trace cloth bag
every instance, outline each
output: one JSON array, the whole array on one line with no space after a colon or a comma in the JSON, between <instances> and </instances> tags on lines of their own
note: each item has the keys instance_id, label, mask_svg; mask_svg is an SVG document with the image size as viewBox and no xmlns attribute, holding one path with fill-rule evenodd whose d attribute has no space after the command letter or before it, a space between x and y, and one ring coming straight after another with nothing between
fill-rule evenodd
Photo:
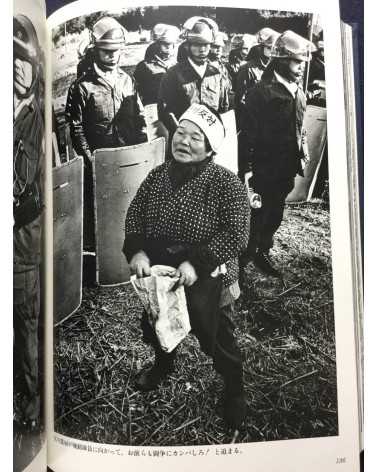
<instances>
[{"instance_id":1,"label":"cloth bag","mask_svg":"<svg viewBox=\"0 0 378 472\"><path fill-rule=\"evenodd\" d=\"M172 277L176 269L170 266L156 265L151 267L151 276L140 278L139 279L132 275L131 282L147 313L150 324L155 331L161 347L165 352L169 353L184 339L191 329L184 287L182 286L173 291L172 289L179 277Z\"/></svg>"}]
</instances>

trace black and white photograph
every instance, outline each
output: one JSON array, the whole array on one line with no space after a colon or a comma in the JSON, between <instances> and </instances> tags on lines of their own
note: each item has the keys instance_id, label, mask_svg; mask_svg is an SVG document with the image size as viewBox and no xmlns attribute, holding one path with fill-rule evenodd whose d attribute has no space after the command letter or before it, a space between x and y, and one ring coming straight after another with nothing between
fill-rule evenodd
<instances>
[{"instance_id":1,"label":"black and white photograph","mask_svg":"<svg viewBox=\"0 0 378 472\"><path fill-rule=\"evenodd\" d=\"M97 11L68 20L52 30L54 309L54 431L71 438L100 443L136 446L196 446L329 437L339 435L336 366L335 331L328 163L325 61L328 45L323 36L322 18L318 14L288 11L179 5L175 6L148 6Z\"/></svg>"},{"instance_id":2,"label":"black and white photograph","mask_svg":"<svg viewBox=\"0 0 378 472\"><path fill-rule=\"evenodd\" d=\"M43 186L44 170L44 56L36 27L20 5L16 5L13 21L13 216L13 228L13 449L14 471L23 471L40 451L44 440L43 403L43 288L42 277L43 247L42 238L44 207L44 190Z\"/></svg>"}]
</instances>

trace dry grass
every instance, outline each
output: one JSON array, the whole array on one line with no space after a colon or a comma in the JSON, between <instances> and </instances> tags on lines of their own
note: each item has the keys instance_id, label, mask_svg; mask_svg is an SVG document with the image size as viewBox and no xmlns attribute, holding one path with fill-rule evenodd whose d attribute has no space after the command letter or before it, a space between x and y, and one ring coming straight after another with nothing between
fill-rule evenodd
<instances>
[{"instance_id":1,"label":"dry grass","mask_svg":"<svg viewBox=\"0 0 378 472\"><path fill-rule=\"evenodd\" d=\"M235 314L236 335L244 357L245 380L249 413L245 427L240 431L236 442L247 442L338 435L332 277L330 246L329 214L319 202L288 207L284 221L277 235L274 256L276 262L284 271L284 278L280 280L264 277L250 264L247 269L246 283ZM176 371L155 392L141 393L135 390L133 384L137 371L154 361L152 350L142 342L139 324L142 308L131 287L113 289L85 288L81 309L56 330L56 429L61 433L77 438L108 443L143 445L189 445L230 443L234 434L225 427L220 406L222 380L212 369L211 360L202 353L195 338L190 335L180 346Z\"/></svg>"}]
</instances>

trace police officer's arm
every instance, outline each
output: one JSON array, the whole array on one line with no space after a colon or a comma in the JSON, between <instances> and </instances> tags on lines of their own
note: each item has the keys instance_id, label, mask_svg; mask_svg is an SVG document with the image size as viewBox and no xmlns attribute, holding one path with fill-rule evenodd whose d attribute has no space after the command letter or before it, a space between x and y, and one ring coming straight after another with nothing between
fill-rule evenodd
<instances>
[{"instance_id":1,"label":"police officer's arm","mask_svg":"<svg viewBox=\"0 0 378 472\"><path fill-rule=\"evenodd\" d=\"M241 110L240 122L241 130L245 137L250 155L250 161L253 157L253 150L255 147L259 134L259 128L261 120L261 117L264 111L264 97L261 88L257 85L250 88L246 91L245 106Z\"/></svg>"},{"instance_id":2,"label":"police officer's arm","mask_svg":"<svg viewBox=\"0 0 378 472\"><path fill-rule=\"evenodd\" d=\"M159 119L164 125L167 129L171 136L175 131L176 127L169 113L174 113L174 108L172 102L172 97L176 96L176 86L174 82L171 77L171 75L168 70L168 72L164 74L161 80L158 97L158 113ZM180 117L176 117L177 120Z\"/></svg>"},{"instance_id":3,"label":"police officer's arm","mask_svg":"<svg viewBox=\"0 0 378 472\"><path fill-rule=\"evenodd\" d=\"M120 145L132 145L142 143L147 141L147 131L144 108L137 92L134 79L128 75L123 78L123 98L121 106L116 115L114 121L115 126L118 130L119 134L122 139Z\"/></svg>"},{"instance_id":4,"label":"police officer's arm","mask_svg":"<svg viewBox=\"0 0 378 472\"><path fill-rule=\"evenodd\" d=\"M143 93L146 88L146 84L144 79L145 73L145 68L143 60L142 62L138 63L136 67L133 75L135 83L136 89L142 101L143 104L144 102L144 98Z\"/></svg>"},{"instance_id":5,"label":"police officer's arm","mask_svg":"<svg viewBox=\"0 0 378 472\"><path fill-rule=\"evenodd\" d=\"M195 269L198 274L204 274L208 275L219 266L239 256L247 247L249 236L250 206L245 187L235 175L230 175L227 179L220 183L219 188L220 191L219 198L222 203L219 216L220 222L219 227L219 231L205 244L195 247L190 251L188 259Z\"/></svg>"},{"instance_id":6,"label":"police officer's arm","mask_svg":"<svg viewBox=\"0 0 378 472\"><path fill-rule=\"evenodd\" d=\"M136 144L146 142L147 140L147 128L144 108L141 100L136 88L134 88L135 92L135 105L134 103L135 109L135 132Z\"/></svg>"},{"instance_id":7,"label":"police officer's arm","mask_svg":"<svg viewBox=\"0 0 378 472\"><path fill-rule=\"evenodd\" d=\"M83 121L84 111L86 106L87 96L87 91L83 86L76 82L74 82L70 87L67 98L66 108L65 112L66 120L69 124L72 143L77 154L83 156L85 165L89 163L91 156L91 152L84 132Z\"/></svg>"},{"instance_id":8,"label":"police officer's arm","mask_svg":"<svg viewBox=\"0 0 378 472\"><path fill-rule=\"evenodd\" d=\"M224 113L228 111L230 107L229 100L229 90L230 92L229 84L226 78L221 75L220 86L221 88L219 106L219 111L220 113Z\"/></svg>"},{"instance_id":9,"label":"police officer's arm","mask_svg":"<svg viewBox=\"0 0 378 472\"><path fill-rule=\"evenodd\" d=\"M246 66L242 66L239 70L236 75L235 84L235 103L239 108L245 104L245 97L246 93L249 83L249 78L248 69Z\"/></svg>"}]
</instances>

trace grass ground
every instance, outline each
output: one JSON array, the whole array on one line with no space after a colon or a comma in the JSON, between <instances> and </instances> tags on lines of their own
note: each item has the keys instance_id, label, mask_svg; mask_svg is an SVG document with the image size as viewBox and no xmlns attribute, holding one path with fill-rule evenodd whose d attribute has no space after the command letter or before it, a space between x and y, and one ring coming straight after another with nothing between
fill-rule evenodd
<instances>
[{"instance_id":1,"label":"grass ground","mask_svg":"<svg viewBox=\"0 0 378 472\"><path fill-rule=\"evenodd\" d=\"M56 378L56 431L80 439L125 445L192 445L263 441L338 435L333 300L329 213L320 202L288 206L281 228L277 234L273 257L284 274L282 279L265 278L251 264L247 267L246 282L234 316L237 339L243 353L245 380L249 413L245 426L236 438L224 425L221 409L222 381L212 368L212 361L200 351L197 340L190 335L180 346L176 370L155 392L143 393L134 390L134 379L139 370L153 362L153 351L142 342L139 324L142 308L130 286L114 288L84 288L82 305L74 315L57 329L55 358Z\"/></svg>"}]
</instances>

